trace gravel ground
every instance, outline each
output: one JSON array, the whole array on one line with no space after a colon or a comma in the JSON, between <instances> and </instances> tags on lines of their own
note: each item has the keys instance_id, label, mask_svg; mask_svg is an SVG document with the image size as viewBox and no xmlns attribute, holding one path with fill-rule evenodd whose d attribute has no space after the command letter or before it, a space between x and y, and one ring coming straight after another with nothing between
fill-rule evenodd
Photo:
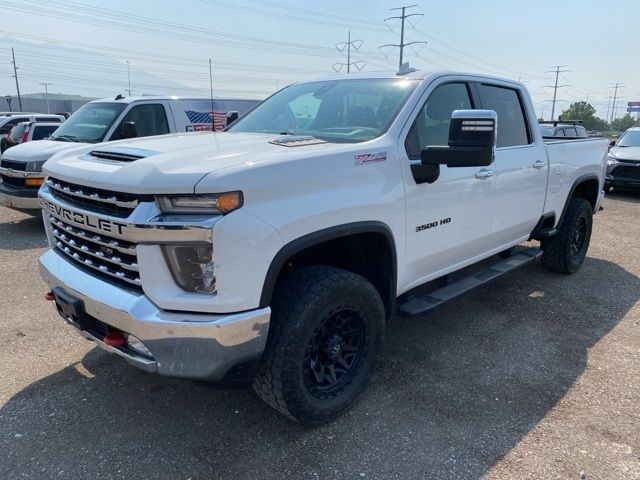
<instances>
[{"instance_id":1,"label":"gravel ground","mask_svg":"<svg viewBox=\"0 0 640 480\"><path fill-rule=\"evenodd\" d=\"M534 263L418 318L396 320L390 325L383 361L372 382L350 412L330 425L307 430L275 413L248 390L222 391L140 372L75 335L43 299L45 288L36 271L36 259L46 246L41 221L0 207L0 392L0 479L242 479L287 478L302 479L535 478L640 479L640 277L640 195L614 193L607 198L604 211L596 216L591 248L583 268L572 277L549 273Z\"/></svg>"}]
</instances>

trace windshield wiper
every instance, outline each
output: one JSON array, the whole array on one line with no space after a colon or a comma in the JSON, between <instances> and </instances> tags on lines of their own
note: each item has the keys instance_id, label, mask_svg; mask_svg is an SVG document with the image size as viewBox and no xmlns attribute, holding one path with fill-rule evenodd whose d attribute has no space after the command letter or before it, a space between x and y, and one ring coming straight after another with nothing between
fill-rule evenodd
<instances>
[{"instance_id":1,"label":"windshield wiper","mask_svg":"<svg viewBox=\"0 0 640 480\"><path fill-rule=\"evenodd\" d=\"M70 135L59 135L57 136L53 136L51 137L53 140L71 142L77 142L79 141L77 137Z\"/></svg>"}]
</instances>

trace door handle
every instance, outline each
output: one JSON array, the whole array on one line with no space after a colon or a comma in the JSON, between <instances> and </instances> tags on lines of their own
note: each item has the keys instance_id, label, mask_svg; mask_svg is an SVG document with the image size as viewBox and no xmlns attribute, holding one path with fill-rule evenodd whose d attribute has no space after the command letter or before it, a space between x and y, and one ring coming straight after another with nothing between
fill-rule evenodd
<instances>
[{"instance_id":1,"label":"door handle","mask_svg":"<svg viewBox=\"0 0 640 480\"><path fill-rule=\"evenodd\" d=\"M547 164L547 162L539 160L537 160L532 164L533 168L539 169L544 168Z\"/></svg>"},{"instance_id":2,"label":"door handle","mask_svg":"<svg viewBox=\"0 0 640 480\"><path fill-rule=\"evenodd\" d=\"M490 169L483 168L475 173L475 178L480 179L485 179L493 176L494 172Z\"/></svg>"}]
</instances>

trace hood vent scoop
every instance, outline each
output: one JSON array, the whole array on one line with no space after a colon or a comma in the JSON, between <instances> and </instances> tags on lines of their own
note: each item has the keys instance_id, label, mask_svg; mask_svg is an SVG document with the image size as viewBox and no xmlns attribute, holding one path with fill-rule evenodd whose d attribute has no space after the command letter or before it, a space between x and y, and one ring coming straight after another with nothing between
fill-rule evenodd
<instances>
[{"instance_id":1,"label":"hood vent scoop","mask_svg":"<svg viewBox=\"0 0 640 480\"><path fill-rule=\"evenodd\" d=\"M288 147L292 147L312 145L319 144L328 143L327 141L318 139L318 138L312 136L294 135L284 135L271 140L269 143L276 145Z\"/></svg>"},{"instance_id":2,"label":"hood vent scoop","mask_svg":"<svg viewBox=\"0 0 640 480\"><path fill-rule=\"evenodd\" d=\"M159 154L161 152L140 149L121 147L113 147L107 150L94 150L82 156L85 160L99 161L107 163L128 163L151 156Z\"/></svg>"}]
</instances>

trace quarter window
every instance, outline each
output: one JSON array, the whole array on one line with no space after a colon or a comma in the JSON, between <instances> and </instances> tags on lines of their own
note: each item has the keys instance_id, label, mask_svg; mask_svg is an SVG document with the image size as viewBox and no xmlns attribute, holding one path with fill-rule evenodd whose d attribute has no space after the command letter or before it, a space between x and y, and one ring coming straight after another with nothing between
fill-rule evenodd
<instances>
[{"instance_id":1,"label":"quarter window","mask_svg":"<svg viewBox=\"0 0 640 480\"><path fill-rule=\"evenodd\" d=\"M466 83L449 83L437 87L429 96L419 113L410 130L405 143L405 147L409 158L416 158L420 157L422 149L431 145L448 145L448 140L452 111L472 108L472 104Z\"/></svg>"},{"instance_id":2,"label":"quarter window","mask_svg":"<svg viewBox=\"0 0 640 480\"><path fill-rule=\"evenodd\" d=\"M517 91L513 89L489 85L479 84L478 89L483 108L496 111L498 119L497 128L497 147L507 147L521 145L526 145L530 143L527 129L527 125L521 102Z\"/></svg>"}]
</instances>

